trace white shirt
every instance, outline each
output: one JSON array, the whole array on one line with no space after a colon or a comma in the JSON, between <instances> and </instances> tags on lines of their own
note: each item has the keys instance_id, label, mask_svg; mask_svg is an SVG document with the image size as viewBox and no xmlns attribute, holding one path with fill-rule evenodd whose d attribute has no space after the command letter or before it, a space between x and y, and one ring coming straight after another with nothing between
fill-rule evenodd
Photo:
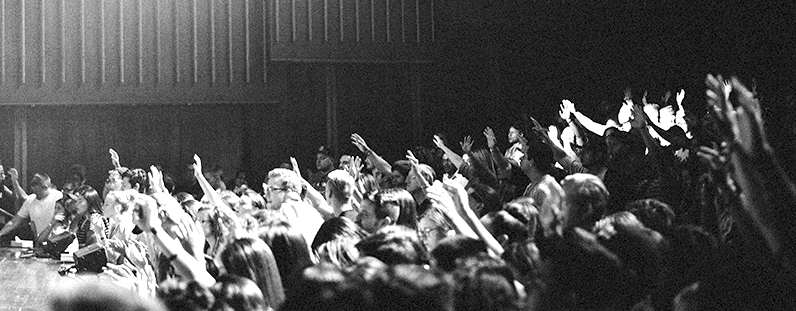
<instances>
[{"instance_id":1,"label":"white shirt","mask_svg":"<svg viewBox=\"0 0 796 311\"><path fill-rule=\"evenodd\" d=\"M51 189L46 197L40 200L37 199L35 194L32 194L27 197L21 207L17 215L22 218L29 219L35 224L36 236L40 235L46 228L48 224L52 221L54 214L55 203L62 198L63 194L59 191Z\"/></svg>"}]
</instances>

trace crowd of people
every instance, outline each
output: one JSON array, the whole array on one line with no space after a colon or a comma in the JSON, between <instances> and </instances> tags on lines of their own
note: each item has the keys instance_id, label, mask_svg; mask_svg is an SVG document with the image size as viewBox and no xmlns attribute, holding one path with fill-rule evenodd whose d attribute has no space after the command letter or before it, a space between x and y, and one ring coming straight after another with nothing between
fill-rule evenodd
<instances>
[{"instance_id":1,"label":"crowd of people","mask_svg":"<svg viewBox=\"0 0 796 311\"><path fill-rule=\"evenodd\" d=\"M3 186L1 199L8 204L21 203L21 208L0 231L3 240L28 234L39 246L73 234L80 249L101 248L107 259L99 277L118 286L91 284L52 297L53 310L79 310L113 301L120 307L127 304L142 310L731 310L796 310L795 241L796 188L767 141L760 99L737 79L707 75L707 114L699 115L682 107L686 94L681 90L658 97L628 90L616 114L606 120L591 119L567 99L560 102L557 123L545 127L531 117L520 118L508 129L508 148L501 153L498 137L490 127L482 131L487 145L479 147L469 135L454 150L441 134L432 137L437 149L419 147L406 151L406 158L390 163L370 147L362 135L351 134L351 142L363 154L335 156L326 148L318 149L315 171L300 171L295 159L269 172L261 194L253 190L242 171L226 184L195 155L192 173L200 189L175 191L172 180L157 167L129 169L121 165L118 155L111 149L113 167L102 190L85 185L78 165L72 178L58 190L45 173L34 174L27 195L14 168L8 170L11 187ZM701 102L702 93L688 97Z\"/></svg>"}]
</instances>

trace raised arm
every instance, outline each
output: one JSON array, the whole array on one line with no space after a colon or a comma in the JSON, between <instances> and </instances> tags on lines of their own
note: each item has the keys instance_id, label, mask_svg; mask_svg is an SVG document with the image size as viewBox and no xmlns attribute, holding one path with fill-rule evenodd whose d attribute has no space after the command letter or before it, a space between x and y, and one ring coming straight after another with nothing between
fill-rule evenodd
<instances>
[{"instance_id":1,"label":"raised arm","mask_svg":"<svg viewBox=\"0 0 796 311\"><path fill-rule=\"evenodd\" d=\"M18 171L14 168L10 168L8 171L9 176L12 182L13 189L15 194L17 198L17 200L24 200L28 195L20 184L19 182L19 178Z\"/></svg>"},{"instance_id":2,"label":"raised arm","mask_svg":"<svg viewBox=\"0 0 796 311\"><path fill-rule=\"evenodd\" d=\"M443 140L438 136L434 134L433 139L434 144L446 154L452 163L457 169L461 167L463 161L462 157L446 146ZM467 139L465 137L465 142Z\"/></svg>"},{"instance_id":3,"label":"raised arm","mask_svg":"<svg viewBox=\"0 0 796 311\"><path fill-rule=\"evenodd\" d=\"M390 175L392 172L391 165L381 157L377 154L367 145L365 141L359 134L353 133L351 136L352 143L363 153L364 153L378 171L386 175Z\"/></svg>"},{"instance_id":4,"label":"raised arm","mask_svg":"<svg viewBox=\"0 0 796 311\"><path fill-rule=\"evenodd\" d=\"M162 226L162 222L158 216L158 210L155 206L157 203L151 198L142 196L135 199L134 222L145 232L147 232L161 250L171 261L177 271L183 278L195 280L204 286L211 286L215 283L215 279L206 271L205 266L187 251L183 247L180 242L173 238L166 232ZM197 229L194 222L193 226L185 229L190 230L195 232L202 229ZM191 226L190 222L185 225Z\"/></svg>"},{"instance_id":5,"label":"raised arm","mask_svg":"<svg viewBox=\"0 0 796 311\"><path fill-rule=\"evenodd\" d=\"M338 216L334 214L333 208L328 204L323 194L316 190L307 180L303 178L300 172L297 161L294 157L291 157L290 160L294 171L300 179L306 190L306 197L310 202L313 207L318 211L324 220L327 220L336 216Z\"/></svg>"},{"instance_id":6,"label":"raised arm","mask_svg":"<svg viewBox=\"0 0 796 311\"><path fill-rule=\"evenodd\" d=\"M575 138L575 143L580 146L584 146L585 142L585 138L582 133L577 122L577 119L573 117L572 113L576 111L575 104L565 98L559 106L559 115L567 124L569 128L573 131Z\"/></svg>"}]
</instances>

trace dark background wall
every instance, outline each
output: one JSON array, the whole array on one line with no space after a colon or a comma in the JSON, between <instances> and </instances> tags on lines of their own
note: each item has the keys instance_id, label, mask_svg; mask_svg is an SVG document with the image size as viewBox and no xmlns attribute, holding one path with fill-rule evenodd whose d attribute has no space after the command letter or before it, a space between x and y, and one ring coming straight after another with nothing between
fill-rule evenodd
<instances>
[{"instance_id":1,"label":"dark background wall","mask_svg":"<svg viewBox=\"0 0 796 311\"><path fill-rule=\"evenodd\" d=\"M487 126L494 128L503 147L508 126L520 113L529 113L544 122L552 123L561 98L571 99L585 112L600 119L615 109L625 87L655 91L687 89L686 108L699 113L704 103L704 78L707 73L737 74L750 83L754 78L763 98L772 141L785 157L794 153L793 101L794 55L794 4L788 1L474 1L435 1L436 31L435 51L431 62L418 64L362 62L357 63L276 61L267 64L267 81L253 100L222 101L235 95L221 93L219 102L189 105L192 100L170 104L84 104L23 106L28 114L28 174L38 171L49 172L60 185L70 164L79 162L89 168L89 183L99 187L110 165L106 149L116 148L125 166L142 167L157 163L179 178L195 153L200 154L208 165L220 164L230 179L239 168L247 171L250 181L259 185L267 171L295 155L304 169L314 167L314 149L327 142L327 96L326 71L330 65L336 76L338 153L356 153L348 138L353 131L361 134L374 149L391 161L401 159L406 149L421 144L432 148L431 134L445 133L456 151L462 135L472 135L478 147L485 145L481 131ZM7 168L14 162L14 112L19 106L1 106L0 111L0 157Z\"/></svg>"}]
</instances>

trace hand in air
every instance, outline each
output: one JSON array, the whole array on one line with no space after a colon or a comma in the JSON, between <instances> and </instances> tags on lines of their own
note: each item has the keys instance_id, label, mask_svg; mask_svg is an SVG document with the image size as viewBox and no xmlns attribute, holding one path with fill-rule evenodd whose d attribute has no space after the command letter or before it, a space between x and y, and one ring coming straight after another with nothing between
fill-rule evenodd
<instances>
[{"instance_id":1,"label":"hand in air","mask_svg":"<svg viewBox=\"0 0 796 311\"><path fill-rule=\"evenodd\" d=\"M486 127L483 133L487 141L487 144L490 149L495 147L496 143L496 138L493 130L489 127Z\"/></svg>"},{"instance_id":2,"label":"hand in air","mask_svg":"<svg viewBox=\"0 0 796 311\"><path fill-rule=\"evenodd\" d=\"M473 142L471 137L472 136L468 135L463 138L463 140L459 142L461 148L463 153L466 154L470 153L472 149Z\"/></svg>"}]
</instances>

